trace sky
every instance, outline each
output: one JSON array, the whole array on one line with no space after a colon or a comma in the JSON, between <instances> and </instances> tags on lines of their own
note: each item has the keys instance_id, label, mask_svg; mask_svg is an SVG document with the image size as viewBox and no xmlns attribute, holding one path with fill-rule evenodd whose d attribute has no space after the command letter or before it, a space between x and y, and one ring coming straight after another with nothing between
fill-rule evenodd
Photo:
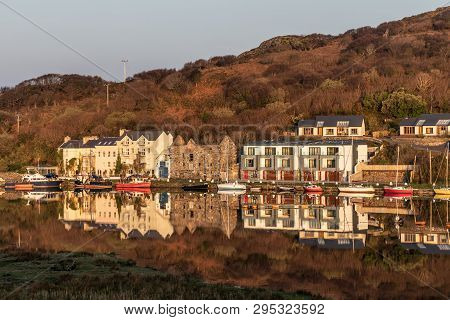
<instances>
[{"instance_id":1,"label":"sky","mask_svg":"<svg viewBox=\"0 0 450 320\"><path fill-rule=\"evenodd\" d=\"M0 0L0 26L2 30L0 40L0 86L12 86L22 81L48 73L98 75L107 80L119 81L123 76L122 58L128 60L128 75L157 68L181 68L186 62L209 58L218 55L237 54L258 46L263 41L279 35L320 33L337 35L350 29L366 26L376 26L381 23L433 10L445 4L445 0L274 0L120 0L82 0L72 1L50 0ZM5 4L14 9L7 8Z\"/></svg>"}]
</instances>

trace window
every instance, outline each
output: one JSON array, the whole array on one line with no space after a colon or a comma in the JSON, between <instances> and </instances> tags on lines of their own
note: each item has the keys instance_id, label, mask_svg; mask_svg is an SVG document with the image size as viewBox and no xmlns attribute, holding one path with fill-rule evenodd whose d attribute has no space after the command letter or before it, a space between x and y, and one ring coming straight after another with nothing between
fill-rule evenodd
<instances>
[{"instance_id":1,"label":"window","mask_svg":"<svg viewBox=\"0 0 450 320\"><path fill-rule=\"evenodd\" d=\"M282 147L282 155L293 155L293 147Z\"/></svg>"},{"instance_id":2,"label":"window","mask_svg":"<svg viewBox=\"0 0 450 320\"><path fill-rule=\"evenodd\" d=\"M304 135L313 135L314 133L314 129L312 128L304 128L303 131L304 131Z\"/></svg>"},{"instance_id":3,"label":"window","mask_svg":"<svg viewBox=\"0 0 450 320\"><path fill-rule=\"evenodd\" d=\"M426 134L433 134L433 128L426 128Z\"/></svg>"},{"instance_id":4,"label":"window","mask_svg":"<svg viewBox=\"0 0 450 320\"><path fill-rule=\"evenodd\" d=\"M334 159L328 159L327 162L327 168L336 168L336 160Z\"/></svg>"},{"instance_id":5,"label":"window","mask_svg":"<svg viewBox=\"0 0 450 320\"><path fill-rule=\"evenodd\" d=\"M103 157L106 157L106 152L104 151L103 153Z\"/></svg>"},{"instance_id":6,"label":"window","mask_svg":"<svg viewBox=\"0 0 450 320\"><path fill-rule=\"evenodd\" d=\"M248 226L252 227L256 226L256 219L253 218L251 219L246 220L248 221Z\"/></svg>"},{"instance_id":7,"label":"window","mask_svg":"<svg viewBox=\"0 0 450 320\"><path fill-rule=\"evenodd\" d=\"M189 155L189 161L191 161L191 163L194 159L194 155L192 153L190 154Z\"/></svg>"},{"instance_id":8,"label":"window","mask_svg":"<svg viewBox=\"0 0 450 320\"><path fill-rule=\"evenodd\" d=\"M254 159L246 159L245 162L245 167L254 167Z\"/></svg>"},{"instance_id":9,"label":"window","mask_svg":"<svg viewBox=\"0 0 450 320\"><path fill-rule=\"evenodd\" d=\"M108 151L108 157L112 156L111 155L110 151Z\"/></svg>"},{"instance_id":10,"label":"window","mask_svg":"<svg viewBox=\"0 0 450 320\"><path fill-rule=\"evenodd\" d=\"M446 119L447 120L440 120L437 122L437 126L446 126L450 124L450 120Z\"/></svg>"},{"instance_id":11,"label":"window","mask_svg":"<svg viewBox=\"0 0 450 320\"><path fill-rule=\"evenodd\" d=\"M433 242L434 240L434 235L427 235L427 241L429 242Z\"/></svg>"},{"instance_id":12,"label":"window","mask_svg":"<svg viewBox=\"0 0 450 320\"><path fill-rule=\"evenodd\" d=\"M413 134L415 134L415 127L404 127L404 134L408 135Z\"/></svg>"},{"instance_id":13,"label":"window","mask_svg":"<svg viewBox=\"0 0 450 320\"><path fill-rule=\"evenodd\" d=\"M248 155L255 155L255 148L253 147L248 147Z\"/></svg>"},{"instance_id":14,"label":"window","mask_svg":"<svg viewBox=\"0 0 450 320\"><path fill-rule=\"evenodd\" d=\"M356 128L352 128L351 131L352 136L353 135L357 135L358 133L358 129Z\"/></svg>"},{"instance_id":15,"label":"window","mask_svg":"<svg viewBox=\"0 0 450 320\"><path fill-rule=\"evenodd\" d=\"M98 156L101 157L101 152L98 152Z\"/></svg>"},{"instance_id":16,"label":"window","mask_svg":"<svg viewBox=\"0 0 450 320\"><path fill-rule=\"evenodd\" d=\"M326 213L326 216L329 218L334 218L336 215L336 210L328 209Z\"/></svg>"},{"instance_id":17,"label":"window","mask_svg":"<svg viewBox=\"0 0 450 320\"><path fill-rule=\"evenodd\" d=\"M113 153L113 157L116 157L116 152L114 151Z\"/></svg>"},{"instance_id":18,"label":"window","mask_svg":"<svg viewBox=\"0 0 450 320\"><path fill-rule=\"evenodd\" d=\"M109 163L108 161L107 166L110 167L110 162Z\"/></svg>"},{"instance_id":19,"label":"window","mask_svg":"<svg viewBox=\"0 0 450 320\"><path fill-rule=\"evenodd\" d=\"M265 150L265 155L275 155L276 153L276 148L272 147L266 147Z\"/></svg>"},{"instance_id":20,"label":"window","mask_svg":"<svg viewBox=\"0 0 450 320\"><path fill-rule=\"evenodd\" d=\"M145 156L145 149L143 148L144 149L139 149L139 155L141 156Z\"/></svg>"},{"instance_id":21,"label":"window","mask_svg":"<svg viewBox=\"0 0 450 320\"><path fill-rule=\"evenodd\" d=\"M334 135L334 129L326 129L326 134L329 135Z\"/></svg>"},{"instance_id":22,"label":"window","mask_svg":"<svg viewBox=\"0 0 450 320\"><path fill-rule=\"evenodd\" d=\"M320 148L318 147L309 147L309 155L320 155Z\"/></svg>"},{"instance_id":23,"label":"window","mask_svg":"<svg viewBox=\"0 0 450 320\"><path fill-rule=\"evenodd\" d=\"M308 168L315 168L317 167L317 163L316 159L309 159L308 162Z\"/></svg>"},{"instance_id":24,"label":"window","mask_svg":"<svg viewBox=\"0 0 450 320\"><path fill-rule=\"evenodd\" d=\"M338 121L337 123L337 127L348 127L349 125L349 121Z\"/></svg>"},{"instance_id":25,"label":"window","mask_svg":"<svg viewBox=\"0 0 450 320\"><path fill-rule=\"evenodd\" d=\"M405 242L415 242L416 236L415 238L415 234L405 234Z\"/></svg>"},{"instance_id":26,"label":"window","mask_svg":"<svg viewBox=\"0 0 450 320\"><path fill-rule=\"evenodd\" d=\"M285 168L290 168L291 164L291 163L290 159L282 159L282 167Z\"/></svg>"},{"instance_id":27,"label":"window","mask_svg":"<svg viewBox=\"0 0 450 320\"><path fill-rule=\"evenodd\" d=\"M337 148L339 147L328 147L327 150L327 155L334 155L338 154L339 149Z\"/></svg>"},{"instance_id":28,"label":"window","mask_svg":"<svg viewBox=\"0 0 450 320\"><path fill-rule=\"evenodd\" d=\"M264 167L265 167L267 168L272 166L272 159L264 159Z\"/></svg>"}]
</instances>

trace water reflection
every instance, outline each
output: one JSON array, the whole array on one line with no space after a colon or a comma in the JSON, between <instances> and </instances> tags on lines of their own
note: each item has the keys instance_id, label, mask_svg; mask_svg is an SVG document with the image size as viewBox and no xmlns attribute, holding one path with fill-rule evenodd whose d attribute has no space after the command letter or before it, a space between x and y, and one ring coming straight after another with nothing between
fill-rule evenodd
<instances>
[{"instance_id":1,"label":"water reflection","mask_svg":"<svg viewBox=\"0 0 450 320\"><path fill-rule=\"evenodd\" d=\"M40 205L51 202L62 203L61 208L58 212L59 220L67 231L76 228L89 232L97 229L117 232L120 239L170 239L174 234L181 235L187 232L193 234L200 228L220 230L227 238L231 238L234 231L238 229L266 232L284 232L293 234L300 244L319 248L357 250L366 247L370 238L382 237L388 239L394 239L406 249L414 249L426 254L450 254L449 219L449 199L403 199L376 197L366 198L345 197L332 195L315 195L279 193L245 194L244 195L188 193L92 193L80 192L51 193L41 192L13 193L6 192L0 197L11 200L22 198L26 200L26 206L37 202L40 213Z\"/></svg>"}]
</instances>

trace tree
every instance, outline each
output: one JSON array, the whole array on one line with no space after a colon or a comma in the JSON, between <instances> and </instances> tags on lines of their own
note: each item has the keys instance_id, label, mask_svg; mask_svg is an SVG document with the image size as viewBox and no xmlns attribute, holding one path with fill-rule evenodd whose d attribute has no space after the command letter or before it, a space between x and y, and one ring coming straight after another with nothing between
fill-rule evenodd
<instances>
[{"instance_id":1,"label":"tree","mask_svg":"<svg viewBox=\"0 0 450 320\"><path fill-rule=\"evenodd\" d=\"M115 168L115 173L116 175L120 175L121 174L123 169L123 165L121 159L120 154L119 152L116 159Z\"/></svg>"},{"instance_id":2,"label":"tree","mask_svg":"<svg viewBox=\"0 0 450 320\"><path fill-rule=\"evenodd\" d=\"M426 111L426 103L422 97L411 94L401 90L394 92L390 94L388 98L382 102L382 109L381 111L385 114L395 118L414 117L420 115Z\"/></svg>"}]
</instances>

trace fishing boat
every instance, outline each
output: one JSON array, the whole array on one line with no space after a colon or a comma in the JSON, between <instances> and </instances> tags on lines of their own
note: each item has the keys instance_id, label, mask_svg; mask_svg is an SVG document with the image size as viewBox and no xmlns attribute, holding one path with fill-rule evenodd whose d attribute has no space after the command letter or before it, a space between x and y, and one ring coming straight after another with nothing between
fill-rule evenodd
<instances>
[{"instance_id":1,"label":"fishing boat","mask_svg":"<svg viewBox=\"0 0 450 320\"><path fill-rule=\"evenodd\" d=\"M144 179L140 177L131 177L124 182L120 182L115 185L115 188L119 190L120 189L149 189L151 185L151 182L147 181Z\"/></svg>"},{"instance_id":2,"label":"fishing boat","mask_svg":"<svg viewBox=\"0 0 450 320\"><path fill-rule=\"evenodd\" d=\"M436 194L437 195L450 196L450 189L448 181L449 173L449 156L450 142L447 143L446 152L446 161L447 159L446 166L445 186L446 187L434 188L435 195Z\"/></svg>"},{"instance_id":3,"label":"fishing boat","mask_svg":"<svg viewBox=\"0 0 450 320\"><path fill-rule=\"evenodd\" d=\"M400 148L401 147L397 146L397 151L396 172L396 181L395 186L385 186L384 189L384 196L403 197L411 196L413 195L413 191L412 187L404 186L399 186L398 183L398 174L399 158Z\"/></svg>"},{"instance_id":4,"label":"fishing boat","mask_svg":"<svg viewBox=\"0 0 450 320\"><path fill-rule=\"evenodd\" d=\"M373 186L355 185L350 185L348 186L344 186L346 187L340 186L338 188L339 192L344 193L349 193L368 194L375 193L375 189Z\"/></svg>"}]
</instances>

